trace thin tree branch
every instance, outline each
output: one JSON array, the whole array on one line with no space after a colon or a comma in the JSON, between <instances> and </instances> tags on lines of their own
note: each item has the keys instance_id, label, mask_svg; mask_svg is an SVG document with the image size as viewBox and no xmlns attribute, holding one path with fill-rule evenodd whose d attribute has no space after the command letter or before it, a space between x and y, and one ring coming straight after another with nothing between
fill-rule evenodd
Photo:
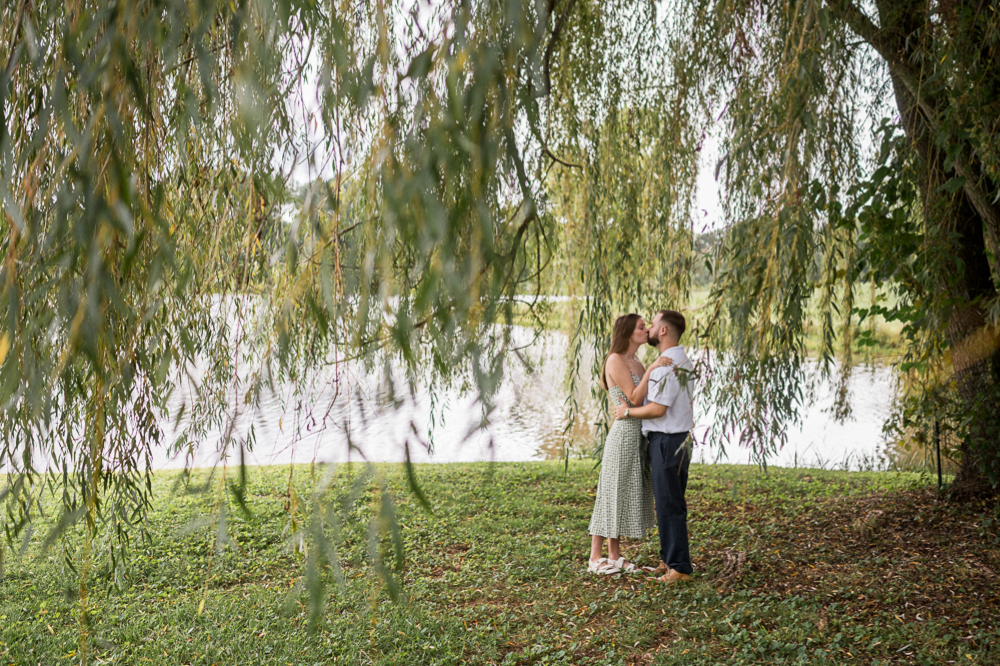
<instances>
[{"instance_id":1,"label":"thin tree branch","mask_svg":"<svg viewBox=\"0 0 1000 666\"><path fill-rule=\"evenodd\" d=\"M941 132L940 111L921 85L920 74L906 59L904 46L886 30L880 28L850 0L828 0L828 6L842 18L852 30L868 43L886 62L891 72L907 90L928 124L936 132ZM982 187L983 177L977 165L966 162L964 149L954 161L955 174L965 179L964 191L972 205L985 221L989 235L995 237L1000 236L1000 211Z\"/></svg>"},{"instance_id":2,"label":"thin tree branch","mask_svg":"<svg viewBox=\"0 0 1000 666\"><path fill-rule=\"evenodd\" d=\"M827 6L841 17L854 32L873 48L886 62L889 67L900 79L916 98L920 98L919 72L909 64L903 55L904 51L888 32L880 28L850 0L828 0ZM935 117L927 119L930 123L936 123L937 113L932 107L924 108L927 103L926 98L918 99L922 109Z\"/></svg>"},{"instance_id":3,"label":"thin tree branch","mask_svg":"<svg viewBox=\"0 0 1000 666\"><path fill-rule=\"evenodd\" d=\"M543 62L543 73L545 89L536 96L532 96L537 98L548 97L551 93L551 63L553 54L569 16L570 12L575 4L576 0L569 0L557 19L550 38L546 47ZM550 158L553 162L558 163L570 168L582 168L582 165L572 163L558 157L550 149L539 128L530 127L530 131L534 134L540 145L543 154ZM558 0L551 0L547 8L546 20L558 6ZM531 87L531 81L529 76L529 87Z\"/></svg>"},{"instance_id":4,"label":"thin tree branch","mask_svg":"<svg viewBox=\"0 0 1000 666\"><path fill-rule=\"evenodd\" d=\"M569 0L562 12L557 20L547 46L544 58L544 71L546 88L543 95L549 95L551 92L551 80L550 76L551 66L551 60L555 47L558 42L571 10L575 4L576 0ZM551 9L555 9L554 5Z\"/></svg>"},{"instance_id":5,"label":"thin tree branch","mask_svg":"<svg viewBox=\"0 0 1000 666\"><path fill-rule=\"evenodd\" d=\"M9 79L12 74L12 68L15 62L14 56L18 49L16 40L22 24L25 10L30 0L22 0L19 9L13 32L11 36L10 45L10 52L6 63L4 69L5 78Z\"/></svg>"},{"instance_id":6,"label":"thin tree branch","mask_svg":"<svg viewBox=\"0 0 1000 666\"><path fill-rule=\"evenodd\" d=\"M566 161L556 156L548 147L544 140L539 136L543 153L555 162L556 162L570 168L574 168L583 169L582 165Z\"/></svg>"}]
</instances>

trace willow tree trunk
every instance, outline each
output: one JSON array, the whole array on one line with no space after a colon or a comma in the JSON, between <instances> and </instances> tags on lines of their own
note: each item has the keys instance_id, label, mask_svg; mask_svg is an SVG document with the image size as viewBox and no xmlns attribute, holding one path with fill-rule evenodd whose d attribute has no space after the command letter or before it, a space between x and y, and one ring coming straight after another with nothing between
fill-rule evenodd
<instances>
[{"instance_id":1,"label":"willow tree trunk","mask_svg":"<svg viewBox=\"0 0 1000 666\"><path fill-rule=\"evenodd\" d=\"M997 492L1000 481L1000 332L990 326L986 306L997 294L987 251L987 239L995 248L1000 234L1000 210L993 201L996 188L984 174L975 151L968 145L956 148L955 126L948 127L941 111L946 103L939 92L924 92L907 67L922 55L917 53L930 25L925 0L878 0L880 44L876 47L888 61L894 92L904 130L919 170L923 212L927 232L928 260L938 264L940 284L928 286L941 292L926 296L941 301L941 312L947 314L946 334L950 346L955 383L970 427L962 446L961 467L953 490L960 496ZM951 161L943 144L951 148Z\"/></svg>"}]
</instances>

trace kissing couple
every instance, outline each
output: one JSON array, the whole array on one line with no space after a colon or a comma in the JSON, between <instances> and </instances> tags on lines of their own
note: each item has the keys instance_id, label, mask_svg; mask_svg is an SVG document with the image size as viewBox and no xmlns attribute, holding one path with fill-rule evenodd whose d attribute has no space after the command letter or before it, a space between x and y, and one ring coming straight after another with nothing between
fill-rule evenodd
<instances>
[{"instance_id":1,"label":"kissing couple","mask_svg":"<svg viewBox=\"0 0 1000 666\"><path fill-rule=\"evenodd\" d=\"M639 567L625 559L620 550L620 536L641 540L655 523L659 530L660 561L658 566L642 568L666 584L690 581L692 570L689 551L685 494L691 455L687 440L693 425L693 407L689 380L693 366L680 342L686 327L685 316L674 310L660 310L648 328L640 315L627 313L615 321L610 350L605 360L600 378L615 411L615 420L607 435L589 532L592 536L588 572L601 575L640 572ZM661 356L645 369L635 354L644 343L656 347ZM608 558L602 557L605 538L608 542ZM644 452L644 437L648 442L648 453ZM647 461L650 474L643 472Z\"/></svg>"}]
</instances>

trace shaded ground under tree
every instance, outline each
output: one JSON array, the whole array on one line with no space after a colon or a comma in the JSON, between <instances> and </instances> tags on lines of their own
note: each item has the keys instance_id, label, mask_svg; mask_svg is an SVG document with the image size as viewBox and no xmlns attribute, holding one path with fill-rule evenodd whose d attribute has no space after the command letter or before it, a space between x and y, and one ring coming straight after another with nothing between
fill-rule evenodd
<instances>
[{"instance_id":1,"label":"shaded ground under tree","mask_svg":"<svg viewBox=\"0 0 1000 666\"><path fill-rule=\"evenodd\" d=\"M254 469L247 491L251 517L232 516L233 545L212 556L212 527L183 528L215 505L213 493L168 495L175 473L156 475L157 504L151 516L156 540L136 561L125 593L92 593L94 657L114 663L377 664L542 664L878 663L997 663L1000 647L1000 533L983 506L940 502L929 478L911 474L835 472L803 469L773 469L765 476L753 467L695 465L689 492L696 579L689 587L669 589L638 576L605 579L585 575L586 532L597 476L590 461L573 461L567 474L558 463L418 465L419 476L435 511L431 516L402 492L398 508L407 559L393 575L401 585L399 603L391 603L368 555L368 527L359 518L379 497L376 483L369 484L350 508L342 503L362 468L341 466L330 491L345 525L340 557L343 587L328 579L327 613L311 633L303 569L283 527L289 524L288 468ZM76 606L63 595L75 580L60 564L58 551L40 552L35 537L25 557L10 563L0 587L0 658L15 663L50 663L73 654L78 644ZM655 555L655 532L646 541L626 543L626 554L649 562ZM406 487L405 473L398 465L378 468L398 491ZM306 498L312 486L309 467L295 469L294 486Z\"/></svg>"}]
</instances>

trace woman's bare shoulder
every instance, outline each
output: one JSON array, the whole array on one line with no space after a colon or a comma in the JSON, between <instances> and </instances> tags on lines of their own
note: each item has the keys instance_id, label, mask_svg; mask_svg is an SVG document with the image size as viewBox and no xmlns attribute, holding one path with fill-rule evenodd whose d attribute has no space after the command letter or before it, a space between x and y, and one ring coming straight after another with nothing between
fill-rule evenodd
<instances>
[{"instance_id":1,"label":"woman's bare shoulder","mask_svg":"<svg viewBox=\"0 0 1000 666\"><path fill-rule=\"evenodd\" d=\"M626 361L623 355L615 353L608 355L605 365L605 375L607 378L607 389L609 390L622 383L630 376Z\"/></svg>"},{"instance_id":2,"label":"woman's bare shoulder","mask_svg":"<svg viewBox=\"0 0 1000 666\"><path fill-rule=\"evenodd\" d=\"M608 354L606 361L606 368L627 369L627 363L624 356L616 353Z\"/></svg>"}]
</instances>

